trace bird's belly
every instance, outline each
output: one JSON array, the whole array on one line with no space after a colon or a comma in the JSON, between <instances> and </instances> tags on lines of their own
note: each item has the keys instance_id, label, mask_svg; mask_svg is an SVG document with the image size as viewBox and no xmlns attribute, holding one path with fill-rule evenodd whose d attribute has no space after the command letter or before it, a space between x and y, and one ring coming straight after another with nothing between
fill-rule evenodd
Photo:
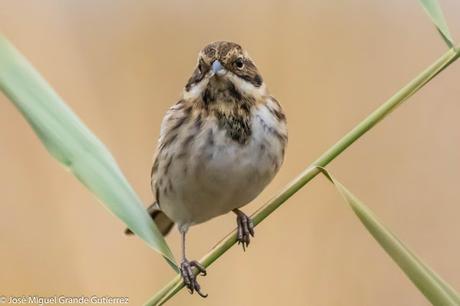
<instances>
[{"instance_id":1,"label":"bird's belly","mask_svg":"<svg viewBox=\"0 0 460 306\"><path fill-rule=\"evenodd\" d=\"M160 206L171 219L180 224L193 224L200 223L245 205L255 198L273 178L279 166L281 157L275 145L271 148L276 151L267 150L267 139L252 137L247 144L242 145L229 139L224 134L220 135L218 131L214 130L215 136L213 144L209 145L204 141L197 141L191 144L187 158L176 158L171 167L172 186L169 191L161 195Z\"/></svg>"}]
</instances>

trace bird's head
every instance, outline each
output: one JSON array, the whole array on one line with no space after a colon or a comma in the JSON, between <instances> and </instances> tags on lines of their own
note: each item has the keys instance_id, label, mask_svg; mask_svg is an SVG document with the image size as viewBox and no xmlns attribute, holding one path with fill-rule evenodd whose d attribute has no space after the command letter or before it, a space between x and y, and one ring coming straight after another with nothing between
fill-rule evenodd
<instances>
[{"instance_id":1,"label":"bird's head","mask_svg":"<svg viewBox=\"0 0 460 306\"><path fill-rule=\"evenodd\" d=\"M226 94L236 96L241 95L257 99L258 97L266 95L266 89L262 78L257 68L245 50L239 45L233 42L221 41L208 44L201 50L198 56L197 65L193 73L185 87L184 96L192 99L208 95L208 98L215 99L225 99Z\"/></svg>"}]
</instances>

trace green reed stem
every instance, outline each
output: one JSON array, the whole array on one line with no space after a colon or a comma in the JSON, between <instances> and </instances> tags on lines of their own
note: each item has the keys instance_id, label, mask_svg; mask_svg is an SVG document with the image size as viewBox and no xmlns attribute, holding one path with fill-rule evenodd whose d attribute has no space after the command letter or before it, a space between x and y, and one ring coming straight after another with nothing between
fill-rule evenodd
<instances>
[{"instance_id":1,"label":"green reed stem","mask_svg":"<svg viewBox=\"0 0 460 306\"><path fill-rule=\"evenodd\" d=\"M260 208L251 216L255 226L261 222L284 203L288 199L307 183L321 172L317 167L324 167L328 164L358 139L416 92L457 59L460 55L460 49L457 47L450 49L435 62L421 73L415 78L356 126L308 167L295 179L290 183L276 196L270 200ZM236 241L236 230L233 230L212 248L200 261L203 266L208 267L234 245ZM180 275L176 275L170 282L153 296L145 305L162 305L185 286Z\"/></svg>"}]
</instances>

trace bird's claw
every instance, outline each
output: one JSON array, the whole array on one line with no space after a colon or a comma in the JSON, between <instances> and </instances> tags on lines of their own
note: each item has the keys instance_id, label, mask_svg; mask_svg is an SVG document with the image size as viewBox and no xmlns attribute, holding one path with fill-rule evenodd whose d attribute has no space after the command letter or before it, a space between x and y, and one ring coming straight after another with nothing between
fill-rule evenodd
<instances>
[{"instance_id":1,"label":"bird's claw","mask_svg":"<svg viewBox=\"0 0 460 306\"><path fill-rule=\"evenodd\" d=\"M247 248L250 242L250 237L254 237L254 226L252 221L250 217L241 212L237 212L237 239L238 245L242 244L243 249L245 252L246 246Z\"/></svg>"},{"instance_id":2,"label":"bird's claw","mask_svg":"<svg viewBox=\"0 0 460 306\"><path fill-rule=\"evenodd\" d=\"M198 275L206 276L206 270L197 260L189 261L185 259L181 264L180 270L182 278L183 278L185 286L189 289L190 294L192 294L196 291L201 297L206 298L208 295L201 292L201 288L197 280ZM195 274L192 269L194 266L198 270L198 274Z\"/></svg>"}]
</instances>

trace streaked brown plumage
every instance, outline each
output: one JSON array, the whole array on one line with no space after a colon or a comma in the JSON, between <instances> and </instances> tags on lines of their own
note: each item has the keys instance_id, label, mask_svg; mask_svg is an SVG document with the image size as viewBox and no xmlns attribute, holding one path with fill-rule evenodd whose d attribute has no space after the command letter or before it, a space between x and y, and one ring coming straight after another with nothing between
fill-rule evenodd
<instances>
[{"instance_id":1,"label":"streaked brown plumage","mask_svg":"<svg viewBox=\"0 0 460 306\"><path fill-rule=\"evenodd\" d=\"M204 296L191 269L195 267L204 275L206 270L197 262L188 260L185 255L185 235L190 225L197 224L231 211L237 213L238 241L246 248L254 234L252 222L239 208L253 200L272 179L277 172L283 160L287 137L286 118L279 103L269 95L263 80L251 58L238 44L222 41L209 44L199 53L197 66L185 87L181 100L168 110L162 123L160 137L151 174L152 180L152 187L156 200L155 204L148 209L163 235L170 231L173 223L177 223L183 238L183 252L181 270L184 281L191 293L195 291Z\"/></svg>"}]
</instances>

